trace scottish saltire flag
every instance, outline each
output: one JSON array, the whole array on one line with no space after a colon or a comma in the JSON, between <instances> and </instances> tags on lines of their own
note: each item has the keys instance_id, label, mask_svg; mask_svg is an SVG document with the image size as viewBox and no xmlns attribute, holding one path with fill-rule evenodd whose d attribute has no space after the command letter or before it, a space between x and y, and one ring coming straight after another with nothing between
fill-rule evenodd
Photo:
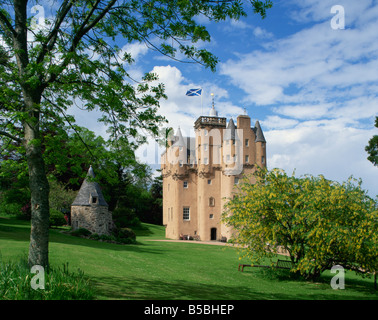
<instances>
[{"instance_id":1,"label":"scottish saltire flag","mask_svg":"<svg viewBox=\"0 0 378 320\"><path fill-rule=\"evenodd\" d=\"M202 91L201 87L200 89L191 89L186 92L186 95L189 96L201 96L202 92Z\"/></svg>"}]
</instances>

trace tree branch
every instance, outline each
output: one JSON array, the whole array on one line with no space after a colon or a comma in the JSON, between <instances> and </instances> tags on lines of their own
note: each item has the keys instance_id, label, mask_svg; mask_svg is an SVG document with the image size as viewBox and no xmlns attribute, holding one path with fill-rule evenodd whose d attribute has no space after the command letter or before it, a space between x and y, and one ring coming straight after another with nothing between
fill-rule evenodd
<instances>
[{"instance_id":1,"label":"tree branch","mask_svg":"<svg viewBox=\"0 0 378 320\"><path fill-rule=\"evenodd\" d=\"M16 36L16 32L7 18L0 10L0 24L1 26L10 38L12 38Z\"/></svg>"},{"instance_id":2,"label":"tree branch","mask_svg":"<svg viewBox=\"0 0 378 320\"><path fill-rule=\"evenodd\" d=\"M98 22L109 12L114 5L117 0L111 0L108 4L92 22L85 26L89 21L95 10L100 1L101 0L97 0L95 4L87 16L80 29L73 38L70 49L69 48L68 53L74 53L78 44L81 40L91 29L95 27ZM69 54L62 62L59 67L60 72L56 73L52 73L45 83L45 88L50 83L55 81L61 73L67 66L71 60L72 57Z\"/></svg>"},{"instance_id":3,"label":"tree branch","mask_svg":"<svg viewBox=\"0 0 378 320\"><path fill-rule=\"evenodd\" d=\"M51 51L55 44L57 39L57 37L60 27L72 6L73 6L73 0L65 0L60 9L58 13L57 19L56 19L54 27L51 31L42 47L42 49L36 61L38 63L42 62L47 52Z\"/></svg>"},{"instance_id":4,"label":"tree branch","mask_svg":"<svg viewBox=\"0 0 378 320\"><path fill-rule=\"evenodd\" d=\"M22 140L19 138L13 135L12 135L5 131L0 130L0 135L5 136L12 139L13 140L17 142L22 143Z\"/></svg>"}]
</instances>

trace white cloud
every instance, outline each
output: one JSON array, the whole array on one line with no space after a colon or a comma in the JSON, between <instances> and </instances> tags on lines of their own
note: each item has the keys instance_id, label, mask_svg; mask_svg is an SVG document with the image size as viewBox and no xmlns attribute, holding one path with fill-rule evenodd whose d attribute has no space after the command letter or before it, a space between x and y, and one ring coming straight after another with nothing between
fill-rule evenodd
<instances>
[{"instance_id":1,"label":"white cloud","mask_svg":"<svg viewBox=\"0 0 378 320\"><path fill-rule=\"evenodd\" d=\"M265 39L273 38L274 35L266 30L260 27L255 27L253 31L253 34L258 38L267 38Z\"/></svg>"},{"instance_id":2,"label":"white cloud","mask_svg":"<svg viewBox=\"0 0 378 320\"><path fill-rule=\"evenodd\" d=\"M290 174L295 170L297 175L310 174L314 175L323 174L329 179L340 181L346 181L349 176L354 175L355 178L362 178L364 183L363 187L369 191L373 197L376 193L377 168L367 161L367 155L364 149L365 146L374 133L374 130L362 130L344 126L340 123L329 121L331 122L316 123L316 122L300 124L289 129L271 130L265 132L265 136L268 142L267 146L268 150L268 164L269 168L283 168Z\"/></svg>"},{"instance_id":3,"label":"white cloud","mask_svg":"<svg viewBox=\"0 0 378 320\"><path fill-rule=\"evenodd\" d=\"M277 107L273 109L276 113L297 119L303 119L301 120L312 119L317 119L322 117L327 116L328 111L332 106L332 104L328 103L322 104L310 104L308 105L304 104L292 105L288 105L281 107Z\"/></svg>"},{"instance_id":4,"label":"white cloud","mask_svg":"<svg viewBox=\"0 0 378 320\"><path fill-rule=\"evenodd\" d=\"M378 8L372 6L373 1L338 1L345 7L346 17L346 30L333 30L330 25L331 16L330 9L335 3L331 1L304 0L295 2L298 9L293 13L297 22L306 23L304 28L289 36L263 44L263 49L240 55L222 64L220 69L222 74L230 78L233 83L245 92L245 101L253 105L259 105L273 112L261 121L268 144L268 166L284 168L290 172L296 168L299 174L324 174L327 178L344 181L352 174L363 179L365 188L370 190L372 195L378 194L376 181L378 176L377 169L366 159L367 155L364 149L370 138L374 135L373 120L378 113L378 46L376 39L378 27Z\"/></svg>"},{"instance_id":5,"label":"white cloud","mask_svg":"<svg viewBox=\"0 0 378 320\"><path fill-rule=\"evenodd\" d=\"M212 99L210 93L214 93L214 98L219 116L226 117L235 116L243 112L242 108L233 105L232 103L225 101L229 96L226 90L212 83L205 82L201 83L194 83L184 77L182 73L178 68L169 65L167 66L155 66L152 71L159 76L158 82L164 83L165 89L168 99L160 101L160 106L159 113L167 118L171 127L176 128L180 125L180 128L189 132L193 126L195 121L199 116L208 114L212 104ZM203 88L203 93L202 97L192 97L186 96L186 91L193 88Z\"/></svg>"}]
</instances>

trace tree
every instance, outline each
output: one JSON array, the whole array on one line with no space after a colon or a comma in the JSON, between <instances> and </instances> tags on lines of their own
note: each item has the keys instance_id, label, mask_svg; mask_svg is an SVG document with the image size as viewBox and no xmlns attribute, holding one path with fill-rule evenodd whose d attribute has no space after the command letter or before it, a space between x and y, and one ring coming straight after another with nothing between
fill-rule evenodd
<instances>
[{"instance_id":1,"label":"tree","mask_svg":"<svg viewBox=\"0 0 378 320\"><path fill-rule=\"evenodd\" d=\"M163 119L156 114L160 99L165 97L163 84L151 87L150 82L157 79L156 75L146 74L137 86L130 81L126 68L133 58L116 45L120 36L128 42L138 41L145 43L162 54L175 58L175 52L181 52L193 62L200 63L214 70L218 59L206 50L196 48L193 44L200 40L210 41L210 36L206 28L198 23L195 18L200 15L214 21L220 21L229 18L237 19L246 14L241 1L235 0L210 1L198 0L146 0L142 1L128 0L62 0L54 2L55 11L50 14L51 18L38 20L34 16L31 20L27 10L41 10L40 0L8 0L0 3L0 116L1 120L0 134L6 144L10 139L23 144L27 160L31 195L31 231L28 264L48 266L48 252L49 188L42 151L44 147L40 129L41 118L55 120L59 124L68 121L66 111L75 101L80 101L83 108L89 111L98 108L104 115L100 120L109 125L111 141L116 148L131 142L129 138L137 137L138 127L157 133L159 124ZM272 5L270 0L250 0L253 10L264 17L267 9Z\"/></svg>"},{"instance_id":2,"label":"tree","mask_svg":"<svg viewBox=\"0 0 378 320\"><path fill-rule=\"evenodd\" d=\"M249 180L243 181L233 199L228 202L227 207L228 211L223 215L223 221L234 228L233 242L245 247L245 256L250 258L253 264L259 263L262 258L274 258L280 246L288 252L293 265L292 271L299 273L308 279L315 279L325 270L337 265L359 272L373 272L377 270L377 237L378 217L377 204L360 187L360 183L356 185L355 180L351 179L347 182L340 184L326 179L322 176L314 177L309 175L301 178L287 175L283 170L275 169L271 171L261 169L256 171L253 177L257 184L251 184Z\"/></svg>"},{"instance_id":3,"label":"tree","mask_svg":"<svg viewBox=\"0 0 378 320\"><path fill-rule=\"evenodd\" d=\"M369 141L368 145L365 148L365 150L369 155L367 159L371 162L376 166L378 166L378 135L374 135ZM378 115L375 120L375 127L378 128Z\"/></svg>"}]
</instances>

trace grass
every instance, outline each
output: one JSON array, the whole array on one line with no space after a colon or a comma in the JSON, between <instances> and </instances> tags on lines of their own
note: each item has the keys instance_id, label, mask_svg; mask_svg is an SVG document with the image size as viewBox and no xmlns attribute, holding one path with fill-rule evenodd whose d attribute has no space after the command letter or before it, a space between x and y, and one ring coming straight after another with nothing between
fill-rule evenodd
<instances>
[{"instance_id":1,"label":"grass","mask_svg":"<svg viewBox=\"0 0 378 320\"><path fill-rule=\"evenodd\" d=\"M68 265L64 265L62 268L52 268L44 273L43 289L39 288L33 289L31 285L32 280L35 285L40 285L40 280L33 279L37 274L31 274L28 265L26 258L20 258L20 260L15 262L9 262L5 263L0 260L0 299L5 300L88 300L93 299L93 290L89 279L80 271L73 273L68 270Z\"/></svg>"},{"instance_id":2,"label":"grass","mask_svg":"<svg viewBox=\"0 0 378 320\"><path fill-rule=\"evenodd\" d=\"M151 241L164 239L164 227L144 224L137 231L137 245L119 245L74 237L55 229L50 229L50 245L49 250L51 267L56 268L68 263L70 271L82 270L93 284L95 299L166 300L282 300L291 299L320 300L343 300L347 299L358 300L377 299L378 295L373 286L373 280L361 277L351 272L346 272L345 290L333 290L329 284L333 275L325 273L317 283L293 279L287 271L273 272L268 269L246 268L244 272L237 271L239 263L237 249L230 247L181 242ZM3 261L16 261L21 255L26 255L28 250L30 226L29 222L0 218L0 252Z\"/></svg>"}]
</instances>

